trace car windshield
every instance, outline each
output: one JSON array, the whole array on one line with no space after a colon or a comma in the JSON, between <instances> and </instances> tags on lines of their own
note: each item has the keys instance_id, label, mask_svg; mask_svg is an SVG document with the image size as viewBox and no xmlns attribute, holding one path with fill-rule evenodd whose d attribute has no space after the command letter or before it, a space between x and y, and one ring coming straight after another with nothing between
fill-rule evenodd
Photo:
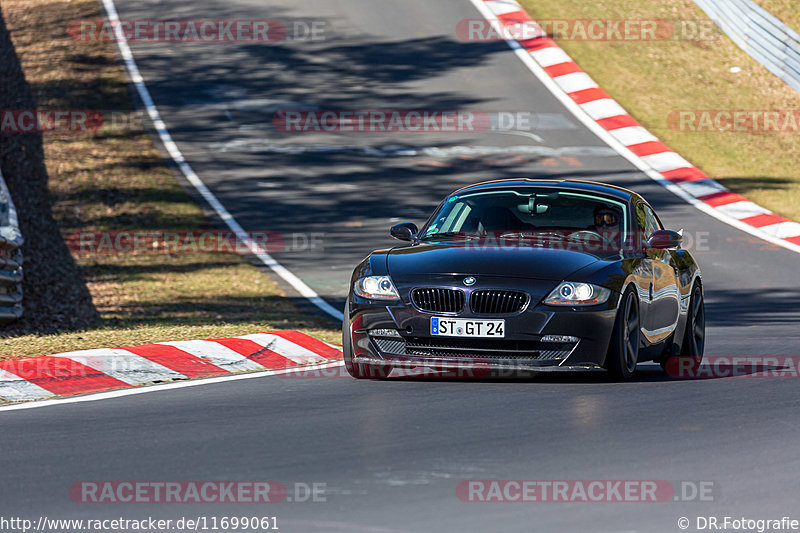
<instances>
[{"instance_id":1,"label":"car windshield","mask_svg":"<svg viewBox=\"0 0 800 533\"><path fill-rule=\"evenodd\" d=\"M445 236L464 235L541 236L554 239L589 238L599 235L607 242L619 245L628 230L627 204L610 198L582 191L542 189L492 190L453 195L446 200L423 231L423 240L439 239Z\"/></svg>"}]
</instances>

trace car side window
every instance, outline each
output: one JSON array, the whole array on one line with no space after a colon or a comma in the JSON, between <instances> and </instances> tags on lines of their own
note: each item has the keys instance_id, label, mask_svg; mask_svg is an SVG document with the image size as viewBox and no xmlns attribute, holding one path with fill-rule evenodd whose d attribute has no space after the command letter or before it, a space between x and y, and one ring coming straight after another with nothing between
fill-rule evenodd
<instances>
[{"instance_id":1,"label":"car side window","mask_svg":"<svg viewBox=\"0 0 800 533\"><path fill-rule=\"evenodd\" d=\"M635 230L638 234L642 235L646 234L647 228L647 217L644 208L643 204L636 204L634 212L635 218Z\"/></svg>"},{"instance_id":2,"label":"car side window","mask_svg":"<svg viewBox=\"0 0 800 533\"><path fill-rule=\"evenodd\" d=\"M636 229L639 236L640 245L644 243L652 234L655 231L663 229L654 212L649 206L641 203L637 204L634 212L635 214Z\"/></svg>"},{"instance_id":3,"label":"car side window","mask_svg":"<svg viewBox=\"0 0 800 533\"><path fill-rule=\"evenodd\" d=\"M655 231L664 229L663 228L653 210L648 206L642 205L645 215L645 232L648 237Z\"/></svg>"}]
</instances>

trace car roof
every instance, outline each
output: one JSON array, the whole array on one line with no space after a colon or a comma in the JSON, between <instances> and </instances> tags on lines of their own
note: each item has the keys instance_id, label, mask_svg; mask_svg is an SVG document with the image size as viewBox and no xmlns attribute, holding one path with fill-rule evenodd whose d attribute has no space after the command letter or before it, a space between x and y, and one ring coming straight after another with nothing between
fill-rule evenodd
<instances>
[{"instance_id":1,"label":"car roof","mask_svg":"<svg viewBox=\"0 0 800 533\"><path fill-rule=\"evenodd\" d=\"M508 179L495 180L476 183L459 189L451 194L497 189L520 188L530 187L579 190L617 198L624 201L629 202L634 198L640 198L638 194L625 188L598 182L582 180L557 180L522 178L512 178Z\"/></svg>"}]
</instances>

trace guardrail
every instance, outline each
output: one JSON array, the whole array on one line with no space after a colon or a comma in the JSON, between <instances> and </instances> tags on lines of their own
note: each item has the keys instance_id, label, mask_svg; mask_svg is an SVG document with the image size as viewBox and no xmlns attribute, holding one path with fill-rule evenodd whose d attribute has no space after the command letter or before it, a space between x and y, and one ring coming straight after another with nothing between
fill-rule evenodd
<instances>
[{"instance_id":1,"label":"guardrail","mask_svg":"<svg viewBox=\"0 0 800 533\"><path fill-rule=\"evenodd\" d=\"M800 35L768 12L750 0L695 0L695 2L739 47L796 90L800 92Z\"/></svg>"},{"instance_id":2,"label":"guardrail","mask_svg":"<svg viewBox=\"0 0 800 533\"><path fill-rule=\"evenodd\" d=\"M21 247L24 241L19 228L17 213L4 179L0 173L0 324L8 323L20 318L23 312L22 298L23 300L22 281L23 276Z\"/></svg>"}]
</instances>

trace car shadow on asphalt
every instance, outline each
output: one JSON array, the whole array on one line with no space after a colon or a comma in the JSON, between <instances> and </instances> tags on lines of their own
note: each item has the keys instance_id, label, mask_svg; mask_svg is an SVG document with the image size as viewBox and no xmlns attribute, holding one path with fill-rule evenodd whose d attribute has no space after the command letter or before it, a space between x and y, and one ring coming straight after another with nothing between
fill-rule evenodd
<instances>
[{"instance_id":1,"label":"car shadow on asphalt","mask_svg":"<svg viewBox=\"0 0 800 533\"><path fill-rule=\"evenodd\" d=\"M433 371L417 371L415 376L415 369L400 369L405 371L405 375L397 375L397 369L388 377L389 381L432 382L507 383L522 383L526 382L556 384L560 383L569 384L590 384L605 383L614 384L677 381L664 372L657 364L644 364L639 367L632 379L623 382L611 380L605 371L567 372L506 372L494 375L476 370L455 371L450 373Z\"/></svg>"},{"instance_id":2,"label":"car shadow on asphalt","mask_svg":"<svg viewBox=\"0 0 800 533\"><path fill-rule=\"evenodd\" d=\"M638 366L636 373L631 379L623 381L611 379L605 371L579 372L532 372L507 373L500 375L481 375L475 370L449 373L430 371L421 375L391 375L387 378L391 381L438 382L502 383L583 384L593 384L604 383L616 385L674 382L674 383L728 379L766 379L800 377L800 358L794 357L782 362L780 357L774 362L767 360L762 364L755 358L735 357L722 358L716 357L711 361L707 361L700 368L678 374L669 367L666 372L656 363L645 363Z\"/></svg>"}]
</instances>

